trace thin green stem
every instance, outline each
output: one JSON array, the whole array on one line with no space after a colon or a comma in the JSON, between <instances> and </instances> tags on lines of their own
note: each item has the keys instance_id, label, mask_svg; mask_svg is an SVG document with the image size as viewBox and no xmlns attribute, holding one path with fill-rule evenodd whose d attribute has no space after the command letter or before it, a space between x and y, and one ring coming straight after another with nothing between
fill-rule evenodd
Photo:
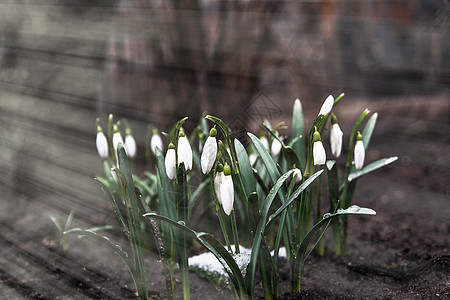
<instances>
[{"instance_id":1,"label":"thin green stem","mask_svg":"<svg viewBox=\"0 0 450 300\"><path fill-rule=\"evenodd\" d=\"M238 254L240 253L240 249L238 232L236 219L235 214L235 210L233 209L231 213L231 223L233 235L233 237L235 245L235 253Z\"/></svg>"}]
</instances>

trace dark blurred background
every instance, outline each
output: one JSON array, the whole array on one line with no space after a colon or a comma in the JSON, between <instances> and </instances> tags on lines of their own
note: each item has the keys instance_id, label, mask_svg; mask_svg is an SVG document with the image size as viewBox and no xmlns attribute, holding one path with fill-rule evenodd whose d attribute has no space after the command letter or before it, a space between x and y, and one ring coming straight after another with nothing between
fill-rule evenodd
<instances>
[{"instance_id":1,"label":"dark blurred background","mask_svg":"<svg viewBox=\"0 0 450 300\"><path fill-rule=\"evenodd\" d=\"M102 225L115 217L92 177L102 172L102 163L95 150L95 119L100 116L103 126L109 113L128 119L139 144L137 166L143 166L145 135L149 123L166 132L172 123L188 115L187 129L193 129L203 112L217 115L237 129L256 130L264 118L274 123L286 119L289 126L293 101L300 97L309 124L328 95L347 94L337 110L344 128L348 130L357 115L366 107L380 112L378 135L374 137L373 150L368 153L368 160L393 155L400 156L398 176L413 185L432 190L443 196L450 195L449 176L449 95L450 69L449 8L447 0L325 0L321 1L183 0L0 0L0 221L26 231L32 222L37 229L49 226L48 212L66 217L72 207L77 209L76 219L92 225ZM426 181L429 174L435 174L434 180ZM44 225L35 225L38 219Z\"/></svg>"}]
</instances>

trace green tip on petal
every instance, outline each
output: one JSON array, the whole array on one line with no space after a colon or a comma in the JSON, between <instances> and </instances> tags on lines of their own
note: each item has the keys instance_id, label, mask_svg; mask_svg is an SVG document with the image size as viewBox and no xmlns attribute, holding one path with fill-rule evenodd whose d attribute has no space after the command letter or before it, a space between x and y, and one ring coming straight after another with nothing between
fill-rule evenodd
<instances>
[{"instance_id":1,"label":"green tip on petal","mask_svg":"<svg viewBox=\"0 0 450 300\"><path fill-rule=\"evenodd\" d=\"M179 137L185 137L185 133L183 128L181 127L179 131Z\"/></svg>"},{"instance_id":2,"label":"green tip on petal","mask_svg":"<svg viewBox=\"0 0 450 300\"><path fill-rule=\"evenodd\" d=\"M317 128L315 128L315 131L313 135L313 142L321 141L321 136L319 132L318 133Z\"/></svg>"},{"instance_id":3,"label":"green tip on petal","mask_svg":"<svg viewBox=\"0 0 450 300\"><path fill-rule=\"evenodd\" d=\"M362 142L363 138L362 134L358 131L357 134L357 140L360 141L361 140Z\"/></svg>"},{"instance_id":4,"label":"green tip on petal","mask_svg":"<svg viewBox=\"0 0 450 300\"><path fill-rule=\"evenodd\" d=\"M337 117L333 114L332 114L331 118L331 122L333 125L338 123Z\"/></svg>"},{"instance_id":5,"label":"green tip on petal","mask_svg":"<svg viewBox=\"0 0 450 300\"><path fill-rule=\"evenodd\" d=\"M231 167L226 163L224 167L223 166L224 170L224 175L227 176L231 175Z\"/></svg>"},{"instance_id":6,"label":"green tip on petal","mask_svg":"<svg viewBox=\"0 0 450 300\"><path fill-rule=\"evenodd\" d=\"M172 143L171 142L168 146L168 149L175 149L175 145Z\"/></svg>"},{"instance_id":7,"label":"green tip on petal","mask_svg":"<svg viewBox=\"0 0 450 300\"><path fill-rule=\"evenodd\" d=\"M210 130L209 135L211 137L216 137L217 133L217 129L216 131L215 126Z\"/></svg>"}]
</instances>

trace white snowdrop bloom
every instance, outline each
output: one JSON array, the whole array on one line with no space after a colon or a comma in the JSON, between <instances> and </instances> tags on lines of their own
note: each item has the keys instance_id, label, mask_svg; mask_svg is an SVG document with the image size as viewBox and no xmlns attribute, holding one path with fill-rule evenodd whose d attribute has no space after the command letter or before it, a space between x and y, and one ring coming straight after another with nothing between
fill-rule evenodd
<instances>
[{"instance_id":1,"label":"white snowdrop bloom","mask_svg":"<svg viewBox=\"0 0 450 300\"><path fill-rule=\"evenodd\" d=\"M116 160L118 163L118 157L117 150L119 143L124 144L124 142L117 125L115 123L113 126L113 140L112 138L114 152L115 154ZM126 148L125 149L126 151Z\"/></svg>"},{"instance_id":2,"label":"white snowdrop bloom","mask_svg":"<svg viewBox=\"0 0 450 300\"><path fill-rule=\"evenodd\" d=\"M354 150L354 158L355 168L358 170L362 169L364 163L365 155L365 151L361 133L359 132L358 131L357 140Z\"/></svg>"},{"instance_id":3,"label":"white snowdrop bloom","mask_svg":"<svg viewBox=\"0 0 450 300\"><path fill-rule=\"evenodd\" d=\"M175 178L176 172L176 157L175 146L171 143L170 142L165 158L165 165L166 173L169 179L172 180Z\"/></svg>"},{"instance_id":4,"label":"white snowdrop bloom","mask_svg":"<svg viewBox=\"0 0 450 300\"><path fill-rule=\"evenodd\" d=\"M321 165L325 164L326 160L326 153L323 145L321 139L320 133L316 130L313 135L313 153L314 165Z\"/></svg>"},{"instance_id":5,"label":"white snowdrop bloom","mask_svg":"<svg viewBox=\"0 0 450 300\"><path fill-rule=\"evenodd\" d=\"M126 150L127 155L131 158L134 158L136 155L137 149L137 145L135 140L133 136L132 135L128 135L125 137L125 141L124 145Z\"/></svg>"},{"instance_id":6,"label":"white snowdrop bloom","mask_svg":"<svg viewBox=\"0 0 450 300\"><path fill-rule=\"evenodd\" d=\"M103 158L107 158L108 156L108 143L107 139L100 126L98 124L97 126L96 145L97 150L100 157Z\"/></svg>"},{"instance_id":7,"label":"white snowdrop bloom","mask_svg":"<svg viewBox=\"0 0 450 300\"><path fill-rule=\"evenodd\" d=\"M336 158L340 156L342 148L342 143L343 133L339 126L337 122L337 119L333 114L331 119L332 125L330 132L330 137L331 151L332 153Z\"/></svg>"},{"instance_id":8,"label":"white snowdrop bloom","mask_svg":"<svg viewBox=\"0 0 450 300\"><path fill-rule=\"evenodd\" d=\"M269 143L267 138L265 137L267 136L263 136L259 138L261 139L260 140L264 147L268 150L270 150L269 147Z\"/></svg>"},{"instance_id":9,"label":"white snowdrop bloom","mask_svg":"<svg viewBox=\"0 0 450 300\"><path fill-rule=\"evenodd\" d=\"M153 154L156 154L155 148L158 147L162 152L163 150L163 142L160 136L156 130L153 133L150 143L151 150Z\"/></svg>"},{"instance_id":10,"label":"white snowdrop bloom","mask_svg":"<svg viewBox=\"0 0 450 300\"><path fill-rule=\"evenodd\" d=\"M214 182L214 187L216 194L217 199L220 205L222 205L222 197L221 190L223 181L225 176L223 170L223 166L220 164L219 163L218 169L215 175Z\"/></svg>"},{"instance_id":11,"label":"white snowdrop bloom","mask_svg":"<svg viewBox=\"0 0 450 300\"><path fill-rule=\"evenodd\" d=\"M296 180L297 184L299 182L301 182L302 178L302 174L300 170L298 168L294 168L293 171L292 177L293 175L293 177L297 176Z\"/></svg>"},{"instance_id":12,"label":"white snowdrop bloom","mask_svg":"<svg viewBox=\"0 0 450 300\"><path fill-rule=\"evenodd\" d=\"M248 157L249 159L250 165L252 165L252 167L255 163L258 157L255 153L250 153Z\"/></svg>"},{"instance_id":13,"label":"white snowdrop bloom","mask_svg":"<svg viewBox=\"0 0 450 300\"><path fill-rule=\"evenodd\" d=\"M181 127L179 134L178 143L177 156L178 154L178 164L184 163L185 169L187 170L191 170L192 168L192 150L188 140L186 136L185 135L184 131Z\"/></svg>"},{"instance_id":14,"label":"white snowdrop bloom","mask_svg":"<svg viewBox=\"0 0 450 300\"><path fill-rule=\"evenodd\" d=\"M216 139L217 131L214 127L210 131L209 135L204 145L201 157L201 167L202 171L204 174L208 174L214 164L217 154L217 143Z\"/></svg>"},{"instance_id":15,"label":"white snowdrop bloom","mask_svg":"<svg viewBox=\"0 0 450 300\"><path fill-rule=\"evenodd\" d=\"M220 188L222 206L225 213L225 214L230 215L231 212L233 208L234 200L234 188L231 173L231 169L230 167L227 163L224 167L224 174L223 181Z\"/></svg>"},{"instance_id":16,"label":"white snowdrop bloom","mask_svg":"<svg viewBox=\"0 0 450 300\"><path fill-rule=\"evenodd\" d=\"M279 140L275 139L272 141L271 150L272 155L276 156L280 153L282 146L282 145Z\"/></svg>"},{"instance_id":17,"label":"white snowdrop bloom","mask_svg":"<svg viewBox=\"0 0 450 300\"><path fill-rule=\"evenodd\" d=\"M334 103L334 97L331 95L329 95L326 99L322 105L322 106L318 115L324 115L328 114L332 110Z\"/></svg>"}]
</instances>

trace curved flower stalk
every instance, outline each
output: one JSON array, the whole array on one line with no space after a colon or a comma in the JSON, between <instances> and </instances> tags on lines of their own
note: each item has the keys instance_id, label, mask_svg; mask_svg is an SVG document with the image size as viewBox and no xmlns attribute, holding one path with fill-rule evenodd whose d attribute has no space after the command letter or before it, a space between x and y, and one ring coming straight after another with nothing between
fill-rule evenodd
<instances>
[{"instance_id":1,"label":"curved flower stalk","mask_svg":"<svg viewBox=\"0 0 450 300\"><path fill-rule=\"evenodd\" d=\"M333 108L334 102L335 101L333 96L331 95L329 95L323 103L318 115L326 115L331 112L332 108Z\"/></svg>"},{"instance_id":2,"label":"curved flower stalk","mask_svg":"<svg viewBox=\"0 0 450 300\"><path fill-rule=\"evenodd\" d=\"M136 156L137 150L137 145L135 140L129 127L126 128L126 133L125 142L124 144L128 157L133 158Z\"/></svg>"},{"instance_id":3,"label":"curved flower stalk","mask_svg":"<svg viewBox=\"0 0 450 300\"><path fill-rule=\"evenodd\" d=\"M169 179L171 180L175 179L176 173L176 155L175 146L171 143L170 142L165 158L165 165L166 173Z\"/></svg>"},{"instance_id":4,"label":"curved flower stalk","mask_svg":"<svg viewBox=\"0 0 450 300\"><path fill-rule=\"evenodd\" d=\"M191 170L192 168L192 150L188 140L184 132L183 128L180 128L178 141L177 156L178 160L178 164L184 163L186 170Z\"/></svg>"},{"instance_id":5,"label":"curved flower stalk","mask_svg":"<svg viewBox=\"0 0 450 300\"><path fill-rule=\"evenodd\" d=\"M340 156L342 148L342 143L343 133L339 126L336 116L333 113L331 120L332 126L330 132L330 137L331 151L333 155L337 158Z\"/></svg>"},{"instance_id":6,"label":"curved flower stalk","mask_svg":"<svg viewBox=\"0 0 450 300\"><path fill-rule=\"evenodd\" d=\"M211 170L213 166L216 159L217 153L217 143L216 139L217 131L214 127L210 131L209 135L203 147L203 149L201 157L201 168L204 175L208 174Z\"/></svg>"},{"instance_id":7,"label":"curved flower stalk","mask_svg":"<svg viewBox=\"0 0 450 300\"><path fill-rule=\"evenodd\" d=\"M358 131L356 144L355 145L354 152L354 156L355 168L358 170L362 169L364 163L365 155L365 151L363 142L363 138L362 134Z\"/></svg>"},{"instance_id":8,"label":"curved flower stalk","mask_svg":"<svg viewBox=\"0 0 450 300\"><path fill-rule=\"evenodd\" d=\"M99 120L99 119L97 119L97 126L96 145L97 151L100 157L103 158L107 158L108 156L108 142L106 137L102 130L101 126L98 124Z\"/></svg>"},{"instance_id":9,"label":"curved flower stalk","mask_svg":"<svg viewBox=\"0 0 450 300\"><path fill-rule=\"evenodd\" d=\"M314 165L321 165L325 164L326 160L326 153L324 147L322 143L320 134L317 130L317 127L313 135L313 151Z\"/></svg>"},{"instance_id":10,"label":"curved flower stalk","mask_svg":"<svg viewBox=\"0 0 450 300\"><path fill-rule=\"evenodd\" d=\"M150 144L151 150L154 155L156 154L155 148L158 147L162 152L163 150L163 143L161 137L156 129L153 129L152 133L153 133L152 137L151 138Z\"/></svg>"}]
</instances>

